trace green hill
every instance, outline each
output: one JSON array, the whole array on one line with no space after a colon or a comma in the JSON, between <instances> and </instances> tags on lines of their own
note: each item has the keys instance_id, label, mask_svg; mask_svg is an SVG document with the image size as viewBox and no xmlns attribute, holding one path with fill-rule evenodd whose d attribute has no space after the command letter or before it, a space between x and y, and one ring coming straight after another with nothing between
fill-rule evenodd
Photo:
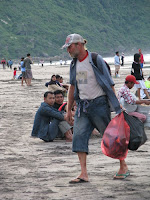
<instances>
[{"instance_id":1,"label":"green hill","mask_svg":"<svg viewBox=\"0 0 150 200\"><path fill-rule=\"evenodd\" d=\"M26 55L26 53L30 52L32 56L41 57L45 57L61 55L63 59L67 55L66 51L59 49L64 44L66 36L71 33L80 33L88 42L87 46L91 51L95 51L103 55L114 55L115 50L123 51L126 53L136 53L139 47L145 52L150 50L149 44L150 38L150 0L75 0L0 0L0 58L4 57L8 59L11 58L19 58Z\"/></svg>"}]
</instances>

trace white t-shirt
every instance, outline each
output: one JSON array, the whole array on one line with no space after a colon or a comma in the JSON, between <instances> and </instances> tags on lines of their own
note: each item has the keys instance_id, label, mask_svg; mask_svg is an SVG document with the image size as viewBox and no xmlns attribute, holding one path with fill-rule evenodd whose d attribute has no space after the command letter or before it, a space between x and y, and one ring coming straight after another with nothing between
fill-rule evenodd
<instances>
[{"instance_id":1,"label":"white t-shirt","mask_svg":"<svg viewBox=\"0 0 150 200\"><path fill-rule=\"evenodd\" d=\"M80 99L87 99L89 100L94 99L100 96L105 95L105 93L101 87L98 83L95 76L93 69L90 63L89 62L89 56L87 56L81 63L78 59L76 65L76 78L79 91L79 95Z\"/></svg>"}]
</instances>

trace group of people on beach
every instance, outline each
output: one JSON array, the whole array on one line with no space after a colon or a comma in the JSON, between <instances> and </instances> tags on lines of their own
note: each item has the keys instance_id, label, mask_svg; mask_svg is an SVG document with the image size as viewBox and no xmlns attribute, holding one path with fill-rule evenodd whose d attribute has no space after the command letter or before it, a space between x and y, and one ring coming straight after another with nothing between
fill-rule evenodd
<instances>
[{"instance_id":1,"label":"group of people on beach","mask_svg":"<svg viewBox=\"0 0 150 200\"><path fill-rule=\"evenodd\" d=\"M139 53L134 54L134 62L133 60L131 71L131 75L134 75L136 79L137 81L138 79L138 84L135 84L135 89L138 91L136 92L139 99L140 99L142 95L141 96L141 92L143 94L144 92L144 98L148 98L148 99L150 98L149 91L148 93L149 89L150 88L146 87L145 82L146 84L143 73L143 69L144 59L141 49L139 49ZM114 56L115 70L115 78L116 78L120 77L119 73L120 67L120 60L119 53L117 50L115 57ZM150 78L148 77L147 81L149 81Z\"/></svg>"},{"instance_id":2,"label":"group of people on beach","mask_svg":"<svg viewBox=\"0 0 150 200\"><path fill-rule=\"evenodd\" d=\"M121 57L121 62L120 59L119 51L116 51L114 59L115 71L115 78L121 77L120 76L119 74L120 66L124 66L124 56L125 58L123 51ZM143 67L144 62L145 63L143 55L141 49L139 49L139 53L140 57L139 62L142 70Z\"/></svg>"},{"instance_id":3,"label":"group of people on beach","mask_svg":"<svg viewBox=\"0 0 150 200\"><path fill-rule=\"evenodd\" d=\"M64 94L65 95L67 95L67 92L69 88L69 85L68 84L64 84L63 81L63 77L57 74L58 75L53 74L51 77L50 81L45 83L45 86L48 87L48 90L53 91L53 92L57 90L61 90Z\"/></svg>"},{"instance_id":4,"label":"group of people on beach","mask_svg":"<svg viewBox=\"0 0 150 200\"><path fill-rule=\"evenodd\" d=\"M135 54L132 66L134 70L133 74L126 76L124 85L120 88L117 97L115 91L115 85L110 74L105 62L101 56L97 55L95 64L91 52L86 49L86 41L80 34L71 34L67 36L65 44L62 47L62 49L66 48L68 53L73 59L70 66L70 84L68 92L68 103L63 104L63 91L54 91L56 92L49 91L44 94L44 101L36 113L32 132L32 136L38 137L43 140L49 142L53 141L60 133L62 137L66 137L66 139L72 141L72 151L77 153L81 168L81 173L74 179L69 182L71 184L83 183L89 181L86 162L87 162L87 156L89 152L88 147L89 140L92 133L95 128L103 135L106 128L111 120L111 113L110 104L116 114L120 114L124 108L129 115L135 116L144 122L146 119L146 115L136 112L136 109L128 109L129 106L132 106L145 103L146 105L150 104L150 100L141 100L140 96L138 101L130 91L130 90L136 84L138 88L142 88L141 78L142 79L140 60L140 54ZM120 167L113 179L123 179L129 176L130 174L125 160L120 160ZM45 83L46 87L52 84L57 83L55 74L53 75L49 83ZM148 99L150 98L148 94L146 94Z\"/></svg>"},{"instance_id":5,"label":"group of people on beach","mask_svg":"<svg viewBox=\"0 0 150 200\"><path fill-rule=\"evenodd\" d=\"M6 62L6 59L4 57L1 61L1 63L3 67L3 69L5 69L6 64L8 68L12 69L13 61L11 59Z\"/></svg>"},{"instance_id":6,"label":"group of people on beach","mask_svg":"<svg viewBox=\"0 0 150 200\"><path fill-rule=\"evenodd\" d=\"M21 79L21 84L23 87L23 82L26 81L24 82L28 85L26 86L31 86L31 81L33 77L32 75L31 64L33 64L32 61L30 54L28 53L26 58L22 57L20 63L19 72L21 69L21 73L19 76L17 73L17 67L14 67L13 72L13 79ZM7 61L3 58L1 61L1 63L3 67L4 70L7 63L7 67L11 69L12 69L13 63L13 61L11 59L6 62Z\"/></svg>"}]
</instances>

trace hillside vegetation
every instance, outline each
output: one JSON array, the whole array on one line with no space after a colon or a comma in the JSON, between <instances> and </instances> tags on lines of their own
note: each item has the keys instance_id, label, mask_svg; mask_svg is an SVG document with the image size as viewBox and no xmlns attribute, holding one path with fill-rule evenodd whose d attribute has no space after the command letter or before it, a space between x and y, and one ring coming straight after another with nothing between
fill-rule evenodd
<instances>
[{"instance_id":1,"label":"hillside vegetation","mask_svg":"<svg viewBox=\"0 0 150 200\"><path fill-rule=\"evenodd\" d=\"M123 51L126 53L132 53L137 52L138 48L142 48L145 52L150 50L149 44L150 38L150 0L82 0L0 0L0 58L4 57L8 59L11 58L19 58L26 55L26 53L30 52L32 56L47 57L59 55L63 58L67 56L67 52L59 48L64 44L66 36L71 33L80 33L88 42L87 46L89 50L98 52L102 55L114 55L115 50Z\"/></svg>"}]
</instances>

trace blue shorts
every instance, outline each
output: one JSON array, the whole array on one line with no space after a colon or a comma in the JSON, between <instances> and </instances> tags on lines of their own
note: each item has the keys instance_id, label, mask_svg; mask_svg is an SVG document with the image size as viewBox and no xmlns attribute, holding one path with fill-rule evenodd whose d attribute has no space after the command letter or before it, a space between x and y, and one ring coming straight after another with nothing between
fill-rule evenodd
<instances>
[{"instance_id":1,"label":"blue shorts","mask_svg":"<svg viewBox=\"0 0 150 200\"><path fill-rule=\"evenodd\" d=\"M110 107L109 106L108 100L106 96L102 96L93 100L89 100L88 102L88 106L87 103L85 107L84 102L78 103L77 104L78 106L76 112L74 121L73 134L73 138L72 151L75 152L84 152L88 153L88 145L89 139L94 128L95 128L102 134L103 134L105 130L111 119ZM80 117L79 115L80 112Z\"/></svg>"},{"instance_id":2,"label":"blue shorts","mask_svg":"<svg viewBox=\"0 0 150 200\"><path fill-rule=\"evenodd\" d=\"M143 68L143 63L140 63L141 68Z\"/></svg>"}]
</instances>

